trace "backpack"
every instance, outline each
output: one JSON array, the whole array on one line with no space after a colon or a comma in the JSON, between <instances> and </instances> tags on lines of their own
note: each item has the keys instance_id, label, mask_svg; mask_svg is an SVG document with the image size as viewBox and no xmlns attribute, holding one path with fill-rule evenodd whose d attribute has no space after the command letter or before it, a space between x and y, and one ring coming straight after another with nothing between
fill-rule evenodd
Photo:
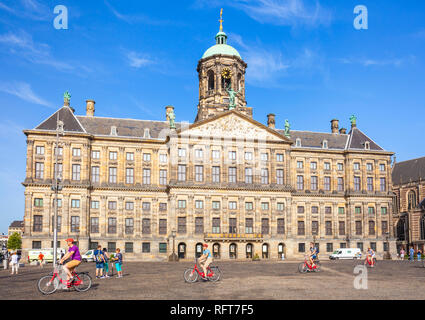
<instances>
[{"instance_id":1,"label":"backpack","mask_svg":"<svg viewBox=\"0 0 425 320\"><path fill-rule=\"evenodd\" d=\"M104 256L102 251L100 250L98 250L98 254L96 256L96 263L103 263L104 261Z\"/></svg>"}]
</instances>

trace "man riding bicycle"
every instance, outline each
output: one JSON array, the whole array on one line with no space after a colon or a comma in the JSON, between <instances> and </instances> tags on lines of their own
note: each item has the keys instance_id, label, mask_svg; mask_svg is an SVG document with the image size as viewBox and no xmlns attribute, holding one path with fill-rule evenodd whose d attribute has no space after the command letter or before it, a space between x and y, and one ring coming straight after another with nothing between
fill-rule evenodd
<instances>
[{"instance_id":1,"label":"man riding bicycle","mask_svg":"<svg viewBox=\"0 0 425 320\"><path fill-rule=\"evenodd\" d=\"M315 265L314 261L318 258L318 251L313 242L311 242L310 245L310 253L309 258L310 264L313 268Z\"/></svg>"},{"instance_id":2,"label":"man riding bicycle","mask_svg":"<svg viewBox=\"0 0 425 320\"><path fill-rule=\"evenodd\" d=\"M207 270L208 266L212 263L212 255L209 249L208 248L208 244L204 243L206 244L203 244L203 253L201 257L199 259L199 263L202 268L203 268L204 274L204 279L206 279L207 275Z\"/></svg>"},{"instance_id":3,"label":"man riding bicycle","mask_svg":"<svg viewBox=\"0 0 425 320\"><path fill-rule=\"evenodd\" d=\"M72 281L73 276L72 273L75 269L81 262L81 256L78 247L74 244L74 240L71 238L69 238L64 241L66 241L69 248L68 252L62 257L59 263L61 264L66 260L69 258L71 259L69 262L64 265L64 271L66 272L67 276L67 285L69 285Z\"/></svg>"},{"instance_id":4,"label":"man riding bicycle","mask_svg":"<svg viewBox=\"0 0 425 320\"><path fill-rule=\"evenodd\" d=\"M366 264L366 262L370 262L368 263L372 266L370 267L374 267L374 263L375 253L373 249L369 248L368 247L367 253L366 260L364 264Z\"/></svg>"}]
</instances>

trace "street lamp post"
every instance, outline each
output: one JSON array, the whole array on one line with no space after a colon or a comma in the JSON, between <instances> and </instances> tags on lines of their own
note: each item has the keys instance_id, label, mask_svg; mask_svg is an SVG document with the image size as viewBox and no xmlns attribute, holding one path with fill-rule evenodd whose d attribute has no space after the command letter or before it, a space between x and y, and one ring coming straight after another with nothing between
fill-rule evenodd
<instances>
[{"instance_id":1,"label":"street lamp post","mask_svg":"<svg viewBox=\"0 0 425 320\"><path fill-rule=\"evenodd\" d=\"M173 243L172 245L173 249L173 253L170 255L169 260L170 261L176 261L174 262L178 261L178 257L175 252L175 242L176 232L173 228L172 233Z\"/></svg>"},{"instance_id":2,"label":"street lamp post","mask_svg":"<svg viewBox=\"0 0 425 320\"><path fill-rule=\"evenodd\" d=\"M62 190L62 186L60 184L62 177L60 176L58 163L59 143L59 135L63 135L64 131L63 127L64 125L63 121L59 121L59 112L58 114L56 134L56 148L54 148L55 156L55 161L54 170L55 174L54 181L52 185L52 190L55 191L54 212L54 218L53 225L54 223L53 246L53 265L55 269L57 260L57 231L58 209L58 192Z\"/></svg>"},{"instance_id":3,"label":"street lamp post","mask_svg":"<svg viewBox=\"0 0 425 320\"><path fill-rule=\"evenodd\" d=\"M384 259L386 259L391 260L392 258L390 253L389 238L389 232L387 232L385 233L386 237L387 250L384 254Z\"/></svg>"}]
</instances>

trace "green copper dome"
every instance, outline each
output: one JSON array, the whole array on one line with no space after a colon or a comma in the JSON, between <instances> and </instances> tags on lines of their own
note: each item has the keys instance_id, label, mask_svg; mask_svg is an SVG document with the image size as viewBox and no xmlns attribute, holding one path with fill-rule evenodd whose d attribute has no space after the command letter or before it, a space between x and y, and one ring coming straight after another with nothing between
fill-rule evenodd
<instances>
[{"instance_id":1,"label":"green copper dome","mask_svg":"<svg viewBox=\"0 0 425 320\"><path fill-rule=\"evenodd\" d=\"M216 41L216 45L213 46L206 50L202 57L202 59L215 55L220 55L220 54L233 56L233 55L238 57L241 58L241 57L237 50L231 46L227 45L227 36L223 31L219 31L216 35L215 37Z\"/></svg>"}]
</instances>

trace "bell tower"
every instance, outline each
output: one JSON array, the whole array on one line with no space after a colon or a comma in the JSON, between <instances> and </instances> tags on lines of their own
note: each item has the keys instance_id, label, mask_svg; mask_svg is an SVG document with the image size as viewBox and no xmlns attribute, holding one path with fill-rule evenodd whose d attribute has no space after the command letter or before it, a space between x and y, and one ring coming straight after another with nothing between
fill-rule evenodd
<instances>
[{"instance_id":1,"label":"bell tower","mask_svg":"<svg viewBox=\"0 0 425 320\"><path fill-rule=\"evenodd\" d=\"M227 35L223 32L222 21L222 8L220 14L220 27L219 32L215 35L216 44L208 49L199 61L197 68L199 80L199 97L198 112L195 121L203 120L222 112L233 109L252 117L252 108L246 107L245 92L245 74L247 65L242 59L237 50L227 44Z\"/></svg>"}]
</instances>

